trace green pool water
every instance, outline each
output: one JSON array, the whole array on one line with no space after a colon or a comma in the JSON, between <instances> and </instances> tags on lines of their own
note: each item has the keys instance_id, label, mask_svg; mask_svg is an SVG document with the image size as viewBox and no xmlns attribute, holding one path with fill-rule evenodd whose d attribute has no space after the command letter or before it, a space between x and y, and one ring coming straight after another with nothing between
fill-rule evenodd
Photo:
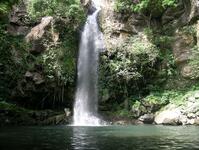
<instances>
[{"instance_id":1,"label":"green pool water","mask_svg":"<svg viewBox=\"0 0 199 150\"><path fill-rule=\"evenodd\" d=\"M141 126L116 126L94 127L84 127L62 126L35 127L14 127L0 128L0 150L74 150L138 150L199 150L199 127L193 126L181 126L177 127L169 126L160 126L145 125Z\"/></svg>"}]
</instances>

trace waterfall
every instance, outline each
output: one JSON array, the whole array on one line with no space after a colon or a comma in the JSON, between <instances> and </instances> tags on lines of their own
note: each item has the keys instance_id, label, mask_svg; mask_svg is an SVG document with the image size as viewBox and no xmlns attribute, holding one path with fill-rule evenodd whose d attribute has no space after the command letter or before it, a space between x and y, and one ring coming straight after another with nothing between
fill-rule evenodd
<instances>
[{"instance_id":1,"label":"waterfall","mask_svg":"<svg viewBox=\"0 0 199 150\"><path fill-rule=\"evenodd\" d=\"M104 49L104 44L102 38L102 34L99 29L98 22L98 15L100 11L99 1L95 0L92 0L92 5L90 9L90 13L87 18L83 31L81 34L81 38L79 50L78 63L78 73L77 88L74 107L73 125L78 126L96 126L100 125L101 120L97 117L98 107L98 90L97 86L98 82L98 69L99 53L101 49Z\"/></svg>"}]
</instances>

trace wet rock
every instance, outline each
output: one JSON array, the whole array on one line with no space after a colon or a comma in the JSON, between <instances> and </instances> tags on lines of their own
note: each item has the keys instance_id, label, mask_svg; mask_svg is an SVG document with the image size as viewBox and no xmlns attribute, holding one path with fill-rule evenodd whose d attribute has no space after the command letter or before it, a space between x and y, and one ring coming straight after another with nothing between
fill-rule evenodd
<instances>
[{"instance_id":1,"label":"wet rock","mask_svg":"<svg viewBox=\"0 0 199 150\"><path fill-rule=\"evenodd\" d=\"M71 116L71 112L69 108L65 108L64 110L66 117L70 117Z\"/></svg>"},{"instance_id":2,"label":"wet rock","mask_svg":"<svg viewBox=\"0 0 199 150\"><path fill-rule=\"evenodd\" d=\"M146 124L152 124L154 121L154 115L152 114L146 114L140 117L139 118L138 120Z\"/></svg>"},{"instance_id":3,"label":"wet rock","mask_svg":"<svg viewBox=\"0 0 199 150\"><path fill-rule=\"evenodd\" d=\"M124 120L119 120L113 123L116 125L124 125L129 124Z\"/></svg>"}]
</instances>

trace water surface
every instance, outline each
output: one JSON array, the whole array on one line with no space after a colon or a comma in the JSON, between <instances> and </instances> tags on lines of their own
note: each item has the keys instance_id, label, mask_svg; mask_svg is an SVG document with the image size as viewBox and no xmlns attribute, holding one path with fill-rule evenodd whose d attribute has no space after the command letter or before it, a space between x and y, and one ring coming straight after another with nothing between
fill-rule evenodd
<instances>
[{"instance_id":1,"label":"water surface","mask_svg":"<svg viewBox=\"0 0 199 150\"><path fill-rule=\"evenodd\" d=\"M0 128L0 150L74 150L138 150L195 150L199 150L199 127L191 126L186 127L186 126L175 127L167 126L152 126L117 126L95 127L77 127L67 126L33 127L18 127Z\"/></svg>"}]
</instances>

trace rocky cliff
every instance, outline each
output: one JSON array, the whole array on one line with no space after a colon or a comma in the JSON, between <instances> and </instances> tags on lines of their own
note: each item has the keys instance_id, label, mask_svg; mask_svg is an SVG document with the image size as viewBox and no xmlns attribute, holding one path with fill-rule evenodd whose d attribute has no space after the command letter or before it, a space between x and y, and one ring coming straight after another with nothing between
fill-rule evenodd
<instances>
[{"instance_id":1,"label":"rocky cliff","mask_svg":"<svg viewBox=\"0 0 199 150\"><path fill-rule=\"evenodd\" d=\"M116 11L116 5L117 1L111 0L103 0L103 7L100 18L100 25L104 34L104 38L106 42L107 51L101 55L101 60L102 66L100 67L101 77L101 93L102 107L103 110L115 109L119 114L126 113L112 107L111 103L115 102L120 104L120 110L124 107L131 112L130 114L136 117L146 114L149 114L146 120L154 117L150 116L166 105L166 108L171 109L166 104L172 105L172 100L168 96L164 102L164 92L167 94L171 91L192 90L191 87L198 83L198 78L196 68L198 59L196 56L199 50L198 46L198 32L199 6L197 0L178 1L175 7L169 7L157 15L149 12L132 12ZM181 113L186 114L185 117L189 118L190 112L186 112L187 104L185 104ZM158 91L163 94L158 98L153 95L154 91ZM184 124L189 124L190 120L188 119L185 121L178 121ZM196 123L199 116L195 116L192 121L192 125L194 118ZM139 108L135 99L139 100ZM193 105L197 105L197 99L193 104ZM173 92L177 95L181 95L177 92ZM178 99L182 101L183 97ZM186 95L185 91L182 95ZM145 96L149 94L149 98ZM154 101L154 97L158 99Z\"/></svg>"},{"instance_id":2,"label":"rocky cliff","mask_svg":"<svg viewBox=\"0 0 199 150\"><path fill-rule=\"evenodd\" d=\"M192 124L198 121L198 112L195 108L198 104L197 100L199 72L199 48L199 5L198 0L180 0L173 6L162 7L159 9L147 8L143 11L122 10L118 10L117 7L119 0L102 0L102 10L99 16L99 25L104 35L104 39L106 46L106 51L101 53L99 71L100 76L99 83L100 111L104 111L106 115L109 115L117 120L121 118L126 117L131 120L136 118L145 123L151 123L155 120L156 123L171 124ZM1 25L5 39L2 43L7 46L1 48L1 55L4 56L0 63L2 88L1 100L5 100L27 108L36 109L62 109L66 107L72 108L74 98L79 34L85 20L85 16L89 11L91 1L87 0L81 0L81 4L75 1L67 5L58 3L50 5L53 9L46 7L41 10L39 5L34 5L39 8L33 8L26 0L22 0L19 4L14 6L9 16L9 21L5 24ZM173 113L176 114L177 118L169 118ZM193 110L187 110L189 106L193 106ZM193 102L189 97L194 97ZM42 11L37 14L38 9Z\"/></svg>"}]
</instances>

